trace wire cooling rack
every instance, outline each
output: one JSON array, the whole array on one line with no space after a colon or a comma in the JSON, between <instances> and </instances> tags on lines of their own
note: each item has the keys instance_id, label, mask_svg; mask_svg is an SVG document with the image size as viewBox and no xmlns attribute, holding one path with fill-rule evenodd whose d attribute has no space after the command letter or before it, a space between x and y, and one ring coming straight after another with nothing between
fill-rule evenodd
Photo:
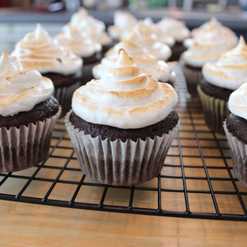
<instances>
[{"instance_id":1,"label":"wire cooling rack","mask_svg":"<svg viewBox=\"0 0 247 247\"><path fill-rule=\"evenodd\" d=\"M247 188L243 187L232 175L231 171L233 165L225 137L211 132L206 126L198 98L186 101L186 87L180 70L176 65L177 87L180 99L180 103L177 109L180 117L181 127L177 137L169 150L160 175L152 180L134 187L112 186L99 184L82 174L79 165L62 121L58 122L52 137L49 159L44 163L37 166L20 172L0 174L0 199L37 204L59 206L63 207L104 211L133 213L150 215L229 220L247 220Z\"/></svg>"}]
</instances>

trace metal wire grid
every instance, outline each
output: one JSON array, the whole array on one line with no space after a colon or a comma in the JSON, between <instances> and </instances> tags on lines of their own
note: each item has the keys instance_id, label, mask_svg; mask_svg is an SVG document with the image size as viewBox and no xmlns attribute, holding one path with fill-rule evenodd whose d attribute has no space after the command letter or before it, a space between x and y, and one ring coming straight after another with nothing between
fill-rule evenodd
<instances>
[{"instance_id":1,"label":"metal wire grid","mask_svg":"<svg viewBox=\"0 0 247 247\"><path fill-rule=\"evenodd\" d=\"M232 162L226 140L224 136L217 135L209 130L206 126L198 98L185 103L182 99L177 110L180 116L181 126L179 133L168 152L161 174L156 178L148 182L135 187L113 186L99 184L82 174L62 120L58 122L52 137L49 160L37 166L20 172L0 174L0 199L5 200L82 209L89 209L105 211L131 213L162 216L167 216L244 221L247 220L247 188L243 187L231 174ZM184 84L179 87L181 99Z\"/></svg>"}]
</instances>

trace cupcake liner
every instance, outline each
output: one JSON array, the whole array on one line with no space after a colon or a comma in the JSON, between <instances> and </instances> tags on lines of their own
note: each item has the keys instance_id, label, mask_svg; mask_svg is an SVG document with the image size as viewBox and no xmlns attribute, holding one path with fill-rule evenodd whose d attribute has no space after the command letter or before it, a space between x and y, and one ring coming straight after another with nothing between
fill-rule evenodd
<instances>
[{"instance_id":1,"label":"cupcake liner","mask_svg":"<svg viewBox=\"0 0 247 247\"><path fill-rule=\"evenodd\" d=\"M55 115L42 121L38 121L34 123L30 123L27 125L22 125L18 127L8 127L10 128L2 127L0 129L0 171L3 172L19 171L36 165L41 162L46 160L48 158L50 138L56 121L60 115L61 109L59 109L58 113Z\"/></svg>"},{"instance_id":2,"label":"cupcake liner","mask_svg":"<svg viewBox=\"0 0 247 247\"><path fill-rule=\"evenodd\" d=\"M64 117L67 112L71 109L71 106L72 96L75 90L81 86L81 82L77 82L68 86L56 87L55 88L54 96L58 101L62 108L62 112L61 113L60 118Z\"/></svg>"},{"instance_id":3,"label":"cupcake liner","mask_svg":"<svg viewBox=\"0 0 247 247\"><path fill-rule=\"evenodd\" d=\"M232 172L234 177L236 177L240 181L246 185L247 185L247 145L236 137L231 134L226 125L226 122L224 122L224 127L225 133L231 150L233 161L234 159L234 165L233 170Z\"/></svg>"},{"instance_id":4,"label":"cupcake liner","mask_svg":"<svg viewBox=\"0 0 247 247\"><path fill-rule=\"evenodd\" d=\"M201 102L203 109L205 120L209 128L214 131L219 133L224 134L223 123L223 122L226 118L228 114L227 106L227 102L221 99L210 96L206 94L202 91L200 86L198 86L198 92Z\"/></svg>"},{"instance_id":5,"label":"cupcake liner","mask_svg":"<svg viewBox=\"0 0 247 247\"><path fill-rule=\"evenodd\" d=\"M68 113L65 120L65 123L74 148L78 158L83 173L99 183L115 185L125 185L123 186L134 185L147 181L159 175L161 169L168 150L178 130L178 124L166 134L164 133L161 137L157 136L153 138L148 137L144 140L140 139L136 141L131 140L123 141L119 139L114 141L107 139L102 140L100 137L93 137L74 127L70 122L70 113Z\"/></svg>"},{"instance_id":6,"label":"cupcake liner","mask_svg":"<svg viewBox=\"0 0 247 247\"><path fill-rule=\"evenodd\" d=\"M201 70L194 70L188 67L185 66L187 65L183 65L183 69L184 75L186 79L187 84L189 93L193 95L196 95L197 93L197 87L201 80L202 75Z\"/></svg>"}]
</instances>

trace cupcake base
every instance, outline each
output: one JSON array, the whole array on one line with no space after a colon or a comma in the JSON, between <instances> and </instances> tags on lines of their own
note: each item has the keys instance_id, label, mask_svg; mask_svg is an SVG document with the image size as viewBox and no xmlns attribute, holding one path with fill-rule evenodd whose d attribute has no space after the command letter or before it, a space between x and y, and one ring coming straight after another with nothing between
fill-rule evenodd
<instances>
[{"instance_id":1,"label":"cupcake base","mask_svg":"<svg viewBox=\"0 0 247 247\"><path fill-rule=\"evenodd\" d=\"M225 133L231 150L233 161L234 159L233 176L236 177L241 182L247 185L247 145L244 141L239 139L235 134L231 132L230 128L228 128L229 123L228 122L228 118L224 123L224 127ZM245 124L245 130L246 128L246 122Z\"/></svg>"},{"instance_id":2,"label":"cupcake base","mask_svg":"<svg viewBox=\"0 0 247 247\"><path fill-rule=\"evenodd\" d=\"M37 116L39 113L39 106L26 114L30 114L29 124L27 124L24 119L22 122L22 116L17 116L18 123L15 127L11 121L8 126L0 126L0 172L10 172L22 170L36 165L41 162L46 160L48 158L50 138L56 121L59 116L61 111L57 105L57 110L55 114L53 109L46 108L46 115L40 117L38 121L34 116ZM35 120L32 122L32 115ZM36 111L36 115L32 114Z\"/></svg>"},{"instance_id":3,"label":"cupcake base","mask_svg":"<svg viewBox=\"0 0 247 247\"><path fill-rule=\"evenodd\" d=\"M173 123L163 132L160 136L156 135L148 136L148 130L145 134L143 130L148 128L143 128L140 133L136 130L126 136L126 133L132 130L125 130L124 134L120 133L122 129L113 128L117 130L108 129L106 130L104 126L98 128L94 125L90 127L90 122L84 126L84 122L82 119L83 125L78 127L74 126L80 124L75 122L74 117L72 118L70 113L67 114L65 121L66 126L83 172L97 182L105 184L130 186L128 185L135 185L147 181L154 177L158 176L162 167L166 154L170 145L178 130L178 117L176 114L168 117L168 121ZM153 130L157 127L156 131L162 131L155 125L150 126ZM171 118L176 118L176 120L171 120Z\"/></svg>"},{"instance_id":4,"label":"cupcake base","mask_svg":"<svg viewBox=\"0 0 247 247\"><path fill-rule=\"evenodd\" d=\"M201 68L194 67L184 64L183 63L183 67L184 77L185 75L188 90L191 95L196 95L197 93L197 87L201 80L202 76L201 72Z\"/></svg>"},{"instance_id":5,"label":"cupcake base","mask_svg":"<svg viewBox=\"0 0 247 247\"><path fill-rule=\"evenodd\" d=\"M201 102L205 119L205 121L207 125L211 130L216 132L219 133L224 134L223 126L223 122L226 118L228 114L227 106L227 102L221 99L210 96L203 92L200 85L198 87L198 92Z\"/></svg>"},{"instance_id":6,"label":"cupcake base","mask_svg":"<svg viewBox=\"0 0 247 247\"><path fill-rule=\"evenodd\" d=\"M169 61L177 61L181 58L180 57L182 54L186 49L183 43L184 42L176 42L172 48L171 47L172 51L172 55L169 59Z\"/></svg>"},{"instance_id":7,"label":"cupcake base","mask_svg":"<svg viewBox=\"0 0 247 247\"><path fill-rule=\"evenodd\" d=\"M65 116L65 115L71 108L71 104L72 96L74 91L81 86L81 79L82 73L80 70L77 74L75 73L76 74L65 75L57 73L47 73L41 74L51 79L54 84L55 89L54 96L59 102L62 108L62 112L60 116L61 118Z\"/></svg>"}]
</instances>

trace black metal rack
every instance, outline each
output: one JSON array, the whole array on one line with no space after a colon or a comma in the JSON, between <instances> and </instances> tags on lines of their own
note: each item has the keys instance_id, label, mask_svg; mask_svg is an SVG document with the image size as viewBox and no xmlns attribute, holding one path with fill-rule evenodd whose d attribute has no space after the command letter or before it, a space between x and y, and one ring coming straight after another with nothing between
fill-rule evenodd
<instances>
[{"instance_id":1,"label":"black metal rack","mask_svg":"<svg viewBox=\"0 0 247 247\"><path fill-rule=\"evenodd\" d=\"M225 137L212 132L206 127L200 104L198 99L188 100L187 104L182 98L183 84L178 86L181 102L177 110L180 116L181 128L169 151L161 173L158 177L146 183L135 187L113 186L99 184L84 176L80 169L74 152L62 121L58 122L52 138L49 160L37 166L20 172L0 174L0 199L21 202L72 208L87 209L120 213L129 213L164 216L243 221L247 221L247 188L241 185L232 175L232 161Z\"/></svg>"}]
</instances>

